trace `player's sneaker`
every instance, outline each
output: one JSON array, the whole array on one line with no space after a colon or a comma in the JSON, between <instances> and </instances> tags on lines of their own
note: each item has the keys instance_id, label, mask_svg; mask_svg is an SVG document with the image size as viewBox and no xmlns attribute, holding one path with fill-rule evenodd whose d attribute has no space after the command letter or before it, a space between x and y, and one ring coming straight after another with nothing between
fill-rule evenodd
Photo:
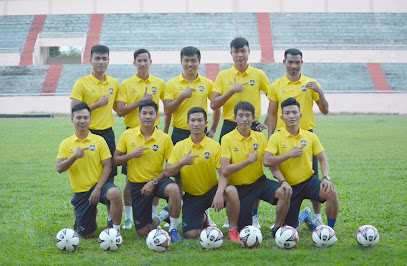
<instances>
[{"instance_id":1,"label":"player's sneaker","mask_svg":"<svg viewBox=\"0 0 407 266\"><path fill-rule=\"evenodd\" d=\"M224 228L229 228L229 222L227 218L223 226L221 227Z\"/></svg>"},{"instance_id":2,"label":"player's sneaker","mask_svg":"<svg viewBox=\"0 0 407 266\"><path fill-rule=\"evenodd\" d=\"M210 225L208 217L206 212L205 211L203 218L203 225L202 223L203 228L211 227L210 226Z\"/></svg>"},{"instance_id":3,"label":"player's sneaker","mask_svg":"<svg viewBox=\"0 0 407 266\"><path fill-rule=\"evenodd\" d=\"M107 228L113 228L113 223L112 219L108 219L105 226Z\"/></svg>"},{"instance_id":4,"label":"player's sneaker","mask_svg":"<svg viewBox=\"0 0 407 266\"><path fill-rule=\"evenodd\" d=\"M118 232L122 238L122 245L124 243L124 239L121 233L120 229L117 229Z\"/></svg>"},{"instance_id":5,"label":"player's sneaker","mask_svg":"<svg viewBox=\"0 0 407 266\"><path fill-rule=\"evenodd\" d=\"M273 228L271 229L272 233L270 234L272 234L272 238L276 238L275 237L277 230L281 227L277 227L273 225Z\"/></svg>"},{"instance_id":6,"label":"player's sneaker","mask_svg":"<svg viewBox=\"0 0 407 266\"><path fill-rule=\"evenodd\" d=\"M309 231L313 231L316 227L316 226L313 220L312 219L312 212L310 208L308 207L306 207L303 212L299 215L299 219L301 222L305 222Z\"/></svg>"},{"instance_id":7,"label":"player's sneaker","mask_svg":"<svg viewBox=\"0 0 407 266\"><path fill-rule=\"evenodd\" d=\"M211 218L209 214L209 209L206 209L205 211L206 219L209 225L209 226L214 227L218 226L216 224Z\"/></svg>"},{"instance_id":8,"label":"player's sneaker","mask_svg":"<svg viewBox=\"0 0 407 266\"><path fill-rule=\"evenodd\" d=\"M270 230L274 230L273 229L275 225L276 224L272 224L270 227Z\"/></svg>"},{"instance_id":9,"label":"player's sneaker","mask_svg":"<svg viewBox=\"0 0 407 266\"><path fill-rule=\"evenodd\" d=\"M237 228L232 228L234 229L230 229L228 233L229 238L231 242L239 242L239 230L238 232Z\"/></svg>"},{"instance_id":10,"label":"player's sneaker","mask_svg":"<svg viewBox=\"0 0 407 266\"><path fill-rule=\"evenodd\" d=\"M132 220L130 219L126 219L124 222L124 227L123 225L122 229L131 229L132 227Z\"/></svg>"},{"instance_id":11,"label":"player's sneaker","mask_svg":"<svg viewBox=\"0 0 407 266\"><path fill-rule=\"evenodd\" d=\"M324 224L322 220L323 219L318 218L320 219L315 219L314 222L316 226L317 227L321 225L325 225Z\"/></svg>"},{"instance_id":12,"label":"player's sneaker","mask_svg":"<svg viewBox=\"0 0 407 266\"><path fill-rule=\"evenodd\" d=\"M167 221L164 225L164 228L169 228L170 226L170 225Z\"/></svg>"},{"instance_id":13,"label":"player's sneaker","mask_svg":"<svg viewBox=\"0 0 407 266\"><path fill-rule=\"evenodd\" d=\"M261 229L261 225L259 223L258 217L257 215L253 215L252 218L252 226L254 226L258 228L259 229Z\"/></svg>"},{"instance_id":14,"label":"player's sneaker","mask_svg":"<svg viewBox=\"0 0 407 266\"><path fill-rule=\"evenodd\" d=\"M178 230L177 229L173 229L169 232L170 238L171 236L171 241L175 243L181 242L183 240L179 234Z\"/></svg>"},{"instance_id":15,"label":"player's sneaker","mask_svg":"<svg viewBox=\"0 0 407 266\"><path fill-rule=\"evenodd\" d=\"M334 229L335 235L333 238L333 242L334 241L333 243L339 242L338 241L338 238L336 237L337 233Z\"/></svg>"}]
</instances>

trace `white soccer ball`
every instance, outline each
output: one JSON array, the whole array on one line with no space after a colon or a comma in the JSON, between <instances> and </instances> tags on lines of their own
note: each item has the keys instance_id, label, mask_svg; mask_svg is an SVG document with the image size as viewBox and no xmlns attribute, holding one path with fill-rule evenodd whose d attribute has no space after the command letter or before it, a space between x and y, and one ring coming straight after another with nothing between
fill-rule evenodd
<instances>
[{"instance_id":1,"label":"white soccer ball","mask_svg":"<svg viewBox=\"0 0 407 266\"><path fill-rule=\"evenodd\" d=\"M73 252L71 251L76 251L80 241L78 234L73 230L69 228L64 228L57 233L56 238L56 244L59 250L68 251Z\"/></svg>"},{"instance_id":2,"label":"white soccer ball","mask_svg":"<svg viewBox=\"0 0 407 266\"><path fill-rule=\"evenodd\" d=\"M256 227L250 225L245 227L241 230L239 237L240 242L244 248L256 248L261 244L262 240L262 234L260 230Z\"/></svg>"},{"instance_id":3,"label":"white soccer ball","mask_svg":"<svg viewBox=\"0 0 407 266\"><path fill-rule=\"evenodd\" d=\"M103 250L108 251L117 251L123 242L123 239L119 231L116 229L111 228L107 228L100 233L99 238L99 245Z\"/></svg>"},{"instance_id":4,"label":"white soccer ball","mask_svg":"<svg viewBox=\"0 0 407 266\"><path fill-rule=\"evenodd\" d=\"M326 225L321 225L317 227L316 227L313 232L312 234L312 238L314 245L320 248L326 248L332 246L337 240L335 233L335 231L330 227Z\"/></svg>"},{"instance_id":5,"label":"white soccer ball","mask_svg":"<svg viewBox=\"0 0 407 266\"><path fill-rule=\"evenodd\" d=\"M208 227L203 229L200 235L200 243L204 249L216 249L220 247L223 243L223 234L221 230L215 227Z\"/></svg>"},{"instance_id":6,"label":"white soccer ball","mask_svg":"<svg viewBox=\"0 0 407 266\"><path fill-rule=\"evenodd\" d=\"M276 232L275 237L275 241L278 246L283 249L289 249L293 248L297 246L299 240L299 236L298 233L295 228L287 225L279 228Z\"/></svg>"},{"instance_id":7,"label":"white soccer ball","mask_svg":"<svg viewBox=\"0 0 407 266\"><path fill-rule=\"evenodd\" d=\"M146 243L150 250L157 252L164 252L168 250L170 243L170 237L168 233L164 230L159 227L156 229L154 229L148 233L146 240Z\"/></svg>"},{"instance_id":8,"label":"white soccer ball","mask_svg":"<svg viewBox=\"0 0 407 266\"><path fill-rule=\"evenodd\" d=\"M378 243L379 239L379 233L377 229L374 226L370 225L362 225L358 230L356 234L356 240L360 247L372 247L376 245Z\"/></svg>"}]
</instances>

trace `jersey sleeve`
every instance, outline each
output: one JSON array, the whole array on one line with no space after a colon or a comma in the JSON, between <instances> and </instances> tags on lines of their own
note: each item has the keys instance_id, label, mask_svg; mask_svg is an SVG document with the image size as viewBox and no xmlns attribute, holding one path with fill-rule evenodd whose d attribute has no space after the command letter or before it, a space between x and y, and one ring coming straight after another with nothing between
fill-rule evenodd
<instances>
[{"instance_id":1,"label":"jersey sleeve","mask_svg":"<svg viewBox=\"0 0 407 266\"><path fill-rule=\"evenodd\" d=\"M215 157L215 164L217 169L220 169L221 167L221 146L219 145L217 145Z\"/></svg>"},{"instance_id":2,"label":"jersey sleeve","mask_svg":"<svg viewBox=\"0 0 407 266\"><path fill-rule=\"evenodd\" d=\"M267 95L268 95L270 88L270 84L269 80L267 76L264 72L265 71L261 71L261 87L260 89Z\"/></svg>"},{"instance_id":3,"label":"jersey sleeve","mask_svg":"<svg viewBox=\"0 0 407 266\"><path fill-rule=\"evenodd\" d=\"M267 144L265 151L269 152L274 155L277 155L278 151L277 138L274 133L270 138Z\"/></svg>"},{"instance_id":4,"label":"jersey sleeve","mask_svg":"<svg viewBox=\"0 0 407 266\"><path fill-rule=\"evenodd\" d=\"M222 138L221 149L221 158L226 158L231 159L231 155L230 144L228 140L229 139L224 137Z\"/></svg>"},{"instance_id":5,"label":"jersey sleeve","mask_svg":"<svg viewBox=\"0 0 407 266\"><path fill-rule=\"evenodd\" d=\"M317 136L318 135L312 134L313 136L313 140L312 138L313 143L312 147L313 155L315 156L321 152L325 150L324 149Z\"/></svg>"},{"instance_id":6,"label":"jersey sleeve","mask_svg":"<svg viewBox=\"0 0 407 266\"><path fill-rule=\"evenodd\" d=\"M103 139L101 140L99 145L101 146L99 153L101 161L111 158L112 156L109 149L107 144L105 140Z\"/></svg>"},{"instance_id":7,"label":"jersey sleeve","mask_svg":"<svg viewBox=\"0 0 407 266\"><path fill-rule=\"evenodd\" d=\"M222 95L223 95L223 73L221 72L219 72L215 81L213 89L213 92L217 92Z\"/></svg>"},{"instance_id":8,"label":"jersey sleeve","mask_svg":"<svg viewBox=\"0 0 407 266\"><path fill-rule=\"evenodd\" d=\"M270 101L271 100L275 102L278 102L277 93L277 89L278 85L276 80L275 82L274 82L270 85L268 95L267 93L267 97Z\"/></svg>"},{"instance_id":9,"label":"jersey sleeve","mask_svg":"<svg viewBox=\"0 0 407 266\"><path fill-rule=\"evenodd\" d=\"M182 144L178 143L177 143L172 150L168 160L167 163L168 163L172 165L173 165L177 164L180 160L178 154L181 147L179 146Z\"/></svg>"},{"instance_id":10,"label":"jersey sleeve","mask_svg":"<svg viewBox=\"0 0 407 266\"><path fill-rule=\"evenodd\" d=\"M208 89L209 87L208 94L208 99L211 100L212 92L213 92L214 82L213 84L212 80L208 79Z\"/></svg>"},{"instance_id":11,"label":"jersey sleeve","mask_svg":"<svg viewBox=\"0 0 407 266\"><path fill-rule=\"evenodd\" d=\"M57 156L57 158L67 158L69 157L67 151L65 143L65 141L62 141L64 142L60 142L62 143L60 144Z\"/></svg>"},{"instance_id":12,"label":"jersey sleeve","mask_svg":"<svg viewBox=\"0 0 407 266\"><path fill-rule=\"evenodd\" d=\"M312 98L315 102L319 101L319 94L316 92L312 90ZM315 81L320 88L321 88L321 86L316 80L312 80Z\"/></svg>"},{"instance_id":13,"label":"jersey sleeve","mask_svg":"<svg viewBox=\"0 0 407 266\"><path fill-rule=\"evenodd\" d=\"M119 89L119 92L118 92L116 101L120 101L126 103L127 105L127 83L124 81L123 81Z\"/></svg>"},{"instance_id":14,"label":"jersey sleeve","mask_svg":"<svg viewBox=\"0 0 407 266\"><path fill-rule=\"evenodd\" d=\"M70 99L76 99L80 101L83 101L83 85L80 79L78 79L75 83L70 96Z\"/></svg>"},{"instance_id":15,"label":"jersey sleeve","mask_svg":"<svg viewBox=\"0 0 407 266\"><path fill-rule=\"evenodd\" d=\"M164 100L175 100L174 86L171 81L169 81L166 86L165 89Z\"/></svg>"},{"instance_id":16,"label":"jersey sleeve","mask_svg":"<svg viewBox=\"0 0 407 266\"><path fill-rule=\"evenodd\" d=\"M118 145L117 144L116 149L123 153L126 153L127 151L127 140L128 130L126 130L122 135L119 140Z\"/></svg>"},{"instance_id":17,"label":"jersey sleeve","mask_svg":"<svg viewBox=\"0 0 407 266\"><path fill-rule=\"evenodd\" d=\"M161 89L160 92L160 98L162 102L163 102L165 98L165 94L166 88L165 84L163 80L160 80L160 85L159 85Z\"/></svg>"},{"instance_id":18,"label":"jersey sleeve","mask_svg":"<svg viewBox=\"0 0 407 266\"><path fill-rule=\"evenodd\" d=\"M166 161L168 161L174 146L173 145L171 138L167 135L166 135L167 137L165 147L164 157Z\"/></svg>"}]
</instances>

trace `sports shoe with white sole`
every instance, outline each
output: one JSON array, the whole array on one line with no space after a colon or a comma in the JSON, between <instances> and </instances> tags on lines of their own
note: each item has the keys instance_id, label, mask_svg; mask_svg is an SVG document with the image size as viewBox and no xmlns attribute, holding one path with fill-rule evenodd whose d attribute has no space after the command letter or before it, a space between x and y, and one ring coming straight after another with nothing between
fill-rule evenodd
<instances>
[{"instance_id":1,"label":"sports shoe with white sole","mask_svg":"<svg viewBox=\"0 0 407 266\"><path fill-rule=\"evenodd\" d=\"M312 219L312 212L310 208L308 207L306 207L303 212L299 215L298 219L302 222L305 222L309 231L313 231L316 227L316 226L313 220Z\"/></svg>"},{"instance_id":2,"label":"sports shoe with white sole","mask_svg":"<svg viewBox=\"0 0 407 266\"><path fill-rule=\"evenodd\" d=\"M132 227L132 220L130 219L126 219L124 222L124 227L123 225L122 229L131 229Z\"/></svg>"},{"instance_id":3,"label":"sports shoe with white sole","mask_svg":"<svg viewBox=\"0 0 407 266\"><path fill-rule=\"evenodd\" d=\"M315 219L314 222L316 226L317 227L321 225L324 225L323 221L321 220L323 219Z\"/></svg>"},{"instance_id":4,"label":"sports shoe with white sole","mask_svg":"<svg viewBox=\"0 0 407 266\"><path fill-rule=\"evenodd\" d=\"M224 228L229 228L229 222L227 218L223 226L221 227Z\"/></svg>"},{"instance_id":5,"label":"sports shoe with white sole","mask_svg":"<svg viewBox=\"0 0 407 266\"><path fill-rule=\"evenodd\" d=\"M252 226L254 226L258 228L259 229L261 229L261 225L259 223L258 217L257 215L253 215L252 218Z\"/></svg>"}]
</instances>

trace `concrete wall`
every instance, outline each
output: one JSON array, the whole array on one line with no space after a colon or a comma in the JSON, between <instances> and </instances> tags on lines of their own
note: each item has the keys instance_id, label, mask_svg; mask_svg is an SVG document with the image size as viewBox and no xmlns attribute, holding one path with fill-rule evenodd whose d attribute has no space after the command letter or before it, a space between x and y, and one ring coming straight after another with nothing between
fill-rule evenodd
<instances>
[{"instance_id":1,"label":"concrete wall","mask_svg":"<svg viewBox=\"0 0 407 266\"><path fill-rule=\"evenodd\" d=\"M407 13L407 0L402 0L310 0L306 1L302 0L226 0L207 0L203 1L199 0L117 0L113 1L109 0L31 0L0 0L0 15L54 14L79 14L102 13L201 13L224 12L329 12L346 12Z\"/></svg>"}]
</instances>

